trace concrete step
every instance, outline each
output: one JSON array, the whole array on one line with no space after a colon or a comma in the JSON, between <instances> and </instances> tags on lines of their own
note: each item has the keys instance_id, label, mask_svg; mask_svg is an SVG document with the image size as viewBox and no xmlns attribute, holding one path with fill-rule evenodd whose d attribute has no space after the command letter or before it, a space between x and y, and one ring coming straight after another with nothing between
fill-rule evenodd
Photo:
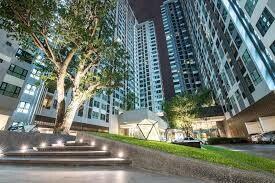
<instances>
[{"instance_id":1,"label":"concrete step","mask_svg":"<svg viewBox=\"0 0 275 183\"><path fill-rule=\"evenodd\" d=\"M52 157L50 158L58 157L56 158L65 157L70 157L87 158L110 157L110 152L106 151L41 151L30 150L26 151L13 151L4 153L4 155L10 157L10 156L15 157Z\"/></svg>"},{"instance_id":2,"label":"concrete step","mask_svg":"<svg viewBox=\"0 0 275 183\"><path fill-rule=\"evenodd\" d=\"M63 145L68 146L89 146L89 144L84 142L67 142Z\"/></svg>"},{"instance_id":3,"label":"concrete step","mask_svg":"<svg viewBox=\"0 0 275 183\"><path fill-rule=\"evenodd\" d=\"M96 151L101 150L101 149L95 146L49 146L45 147L35 147L32 149L39 151Z\"/></svg>"},{"instance_id":4,"label":"concrete step","mask_svg":"<svg viewBox=\"0 0 275 183\"><path fill-rule=\"evenodd\" d=\"M95 158L97 159L89 158L84 159L76 158L40 158L42 157L36 158L31 157L33 158L28 157L28 158L13 157L9 157L3 156L5 157L0 157L0 164L14 164L19 165L17 164L37 165L57 165L76 166L112 166L125 165L129 165L131 164L131 160L120 158Z\"/></svg>"}]
</instances>

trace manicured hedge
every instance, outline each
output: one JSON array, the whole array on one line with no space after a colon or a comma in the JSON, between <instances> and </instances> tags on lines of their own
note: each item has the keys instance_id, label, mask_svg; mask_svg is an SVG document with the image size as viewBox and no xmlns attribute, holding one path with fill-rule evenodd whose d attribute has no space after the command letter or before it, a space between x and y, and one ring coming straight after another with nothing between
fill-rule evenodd
<instances>
[{"instance_id":1,"label":"manicured hedge","mask_svg":"<svg viewBox=\"0 0 275 183\"><path fill-rule=\"evenodd\" d=\"M248 139L247 138L239 137L232 138L222 137L217 137L213 138L209 138L208 140L208 144L212 145L219 144L231 144L246 143L248 142Z\"/></svg>"}]
</instances>

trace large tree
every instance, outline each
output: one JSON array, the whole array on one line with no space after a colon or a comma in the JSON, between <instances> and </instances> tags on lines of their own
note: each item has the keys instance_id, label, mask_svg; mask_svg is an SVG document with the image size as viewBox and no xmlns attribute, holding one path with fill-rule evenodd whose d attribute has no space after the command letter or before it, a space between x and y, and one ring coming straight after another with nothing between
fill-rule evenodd
<instances>
[{"instance_id":1,"label":"large tree","mask_svg":"<svg viewBox=\"0 0 275 183\"><path fill-rule=\"evenodd\" d=\"M128 68L126 64L127 55L119 40L116 40L114 36L115 32L114 10L116 5L116 0L0 0L0 28L5 30L21 44L24 48L43 55L43 60L39 62L41 67L44 71L43 80L56 82L57 96L57 113L55 127L55 132L62 131L68 132L72 124L75 113L85 100L93 96L99 91L108 88L116 88L121 86L122 81L126 75L124 71ZM65 101L65 93L66 85L72 88L72 98L67 104Z\"/></svg>"},{"instance_id":2,"label":"large tree","mask_svg":"<svg viewBox=\"0 0 275 183\"><path fill-rule=\"evenodd\" d=\"M168 120L171 128L175 128L183 130L186 136L190 136L194 119L198 117L201 113L201 110L203 107L211 105L213 101L212 96L210 90L204 89L202 89L193 94L186 92L181 95L178 95L173 98L169 101L164 102L164 110Z\"/></svg>"}]
</instances>

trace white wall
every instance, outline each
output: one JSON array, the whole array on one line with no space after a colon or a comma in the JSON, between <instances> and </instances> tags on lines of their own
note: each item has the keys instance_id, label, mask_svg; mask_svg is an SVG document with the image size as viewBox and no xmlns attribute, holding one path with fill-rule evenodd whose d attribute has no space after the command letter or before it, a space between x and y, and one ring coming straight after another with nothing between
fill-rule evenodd
<instances>
[{"instance_id":1,"label":"white wall","mask_svg":"<svg viewBox=\"0 0 275 183\"><path fill-rule=\"evenodd\" d=\"M259 118L259 120L261 124L262 128L264 132L275 131L275 116L270 116L268 117L263 117Z\"/></svg>"}]
</instances>

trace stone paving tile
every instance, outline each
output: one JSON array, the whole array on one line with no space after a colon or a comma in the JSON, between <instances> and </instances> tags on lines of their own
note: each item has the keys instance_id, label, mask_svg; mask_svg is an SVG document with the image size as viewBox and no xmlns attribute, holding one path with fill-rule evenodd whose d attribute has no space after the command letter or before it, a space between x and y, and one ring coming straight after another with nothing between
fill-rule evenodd
<instances>
[{"instance_id":1,"label":"stone paving tile","mask_svg":"<svg viewBox=\"0 0 275 183\"><path fill-rule=\"evenodd\" d=\"M161 175L141 170L134 169L127 167L62 167L54 167L22 166L0 165L0 183L65 183L202 183L206 181L198 180L193 178L185 177L169 176Z\"/></svg>"}]
</instances>

